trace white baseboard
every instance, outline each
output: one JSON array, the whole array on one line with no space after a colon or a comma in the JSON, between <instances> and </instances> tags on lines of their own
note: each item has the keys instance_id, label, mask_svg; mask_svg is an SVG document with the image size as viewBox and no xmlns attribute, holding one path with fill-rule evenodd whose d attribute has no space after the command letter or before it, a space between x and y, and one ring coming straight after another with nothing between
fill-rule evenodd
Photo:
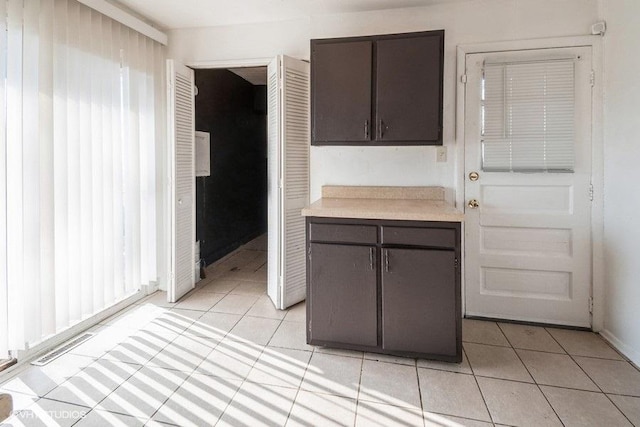
<instances>
[{"instance_id":1,"label":"white baseboard","mask_svg":"<svg viewBox=\"0 0 640 427\"><path fill-rule=\"evenodd\" d=\"M600 331L600 335L606 340L615 348L621 353L629 359L635 366L640 368L640 353L631 347L627 345L619 339L607 329L603 329L605 330Z\"/></svg>"},{"instance_id":2,"label":"white baseboard","mask_svg":"<svg viewBox=\"0 0 640 427\"><path fill-rule=\"evenodd\" d=\"M141 286L141 289L145 295L150 295L160 289L159 283L155 281L151 281L148 285L145 285Z\"/></svg>"}]
</instances>

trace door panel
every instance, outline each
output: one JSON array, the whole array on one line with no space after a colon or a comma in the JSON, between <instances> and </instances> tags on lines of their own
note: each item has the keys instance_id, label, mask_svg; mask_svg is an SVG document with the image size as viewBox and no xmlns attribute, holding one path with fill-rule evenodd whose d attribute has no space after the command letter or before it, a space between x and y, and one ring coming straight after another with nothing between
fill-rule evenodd
<instances>
[{"instance_id":1,"label":"door panel","mask_svg":"<svg viewBox=\"0 0 640 427\"><path fill-rule=\"evenodd\" d=\"M466 55L467 75L465 110L465 197L468 202L475 199L479 206L475 209L465 205L465 289L466 315L590 327L589 299L591 292L591 204L589 196L591 173L591 48L567 48ZM482 171L482 105L483 69L486 62L522 63L551 61L560 59L574 58L574 127L573 131L575 160L573 173L536 172L504 172ZM473 172L480 174L478 180L471 180L468 175Z\"/></svg>"},{"instance_id":2,"label":"door panel","mask_svg":"<svg viewBox=\"0 0 640 427\"><path fill-rule=\"evenodd\" d=\"M434 36L422 36L409 38L381 40L377 41L376 139L383 141L436 141L440 139L441 95L441 85L442 37Z\"/></svg>"},{"instance_id":3,"label":"door panel","mask_svg":"<svg viewBox=\"0 0 640 427\"><path fill-rule=\"evenodd\" d=\"M383 348L387 350L397 350L455 356L457 351L456 332L456 320L460 314L456 312L455 252L451 251L416 249L392 249L383 249L382 298L382 314Z\"/></svg>"},{"instance_id":4,"label":"door panel","mask_svg":"<svg viewBox=\"0 0 640 427\"><path fill-rule=\"evenodd\" d=\"M268 66L268 229L268 294L277 308L284 309L305 299L306 295L305 220L300 211L309 203L309 63L285 56L278 56Z\"/></svg>"},{"instance_id":5,"label":"door panel","mask_svg":"<svg viewBox=\"0 0 640 427\"><path fill-rule=\"evenodd\" d=\"M354 142L370 140L371 121L372 41L360 41L358 42L314 43L312 47L312 73L314 93L312 97L313 103L313 116L314 142Z\"/></svg>"},{"instance_id":6,"label":"door panel","mask_svg":"<svg viewBox=\"0 0 640 427\"><path fill-rule=\"evenodd\" d=\"M172 184L171 193L172 237L171 276L168 289L168 302L175 302L188 292L195 287L193 270L195 263L195 160L194 154L195 144L195 130L194 77L193 70L169 60L167 64L169 86L168 95L168 103L169 145L171 149L171 180Z\"/></svg>"},{"instance_id":7,"label":"door panel","mask_svg":"<svg viewBox=\"0 0 640 427\"><path fill-rule=\"evenodd\" d=\"M330 244L310 243L310 300L309 309L310 321L313 325L311 339L315 341L328 341L356 345L377 346L377 324L376 249L372 246L354 246Z\"/></svg>"}]
</instances>

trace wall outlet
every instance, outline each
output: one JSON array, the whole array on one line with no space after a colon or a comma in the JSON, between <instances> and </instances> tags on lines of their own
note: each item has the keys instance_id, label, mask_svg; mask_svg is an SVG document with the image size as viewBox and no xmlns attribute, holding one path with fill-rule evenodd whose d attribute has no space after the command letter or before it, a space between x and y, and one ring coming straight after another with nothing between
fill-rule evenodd
<instances>
[{"instance_id":1,"label":"wall outlet","mask_svg":"<svg viewBox=\"0 0 640 427\"><path fill-rule=\"evenodd\" d=\"M447 160L447 148L444 146L438 146L436 149L436 161L439 162L446 162Z\"/></svg>"}]
</instances>

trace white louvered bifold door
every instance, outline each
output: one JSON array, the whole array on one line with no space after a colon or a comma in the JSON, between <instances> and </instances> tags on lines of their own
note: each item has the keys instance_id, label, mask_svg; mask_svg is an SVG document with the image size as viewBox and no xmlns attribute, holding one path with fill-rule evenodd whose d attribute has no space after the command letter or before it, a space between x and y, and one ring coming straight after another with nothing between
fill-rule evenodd
<instances>
[{"instance_id":1,"label":"white louvered bifold door","mask_svg":"<svg viewBox=\"0 0 640 427\"><path fill-rule=\"evenodd\" d=\"M269 230L268 293L277 308L283 309L306 299L305 222L300 210L309 202L309 63L285 56L279 56L268 66L268 108L269 146L268 150L269 178Z\"/></svg>"},{"instance_id":2,"label":"white louvered bifold door","mask_svg":"<svg viewBox=\"0 0 640 427\"><path fill-rule=\"evenodd\" d=\"M268 173L267 177L268 199L268 279L267 292L276 308L282 309L280 294L280 280L281 276L280 267L280 193L280 129L281 93L280 76L280 57L276 57L268 66L267 98L268 122Z\"/></svg>"},{"instance_id":3,"label":"white louvered bifold door","mask_svg":"<svg viewBox=\"0 0 640 427\"><path fill-rule=\"evenodd\" d=\"M195 134L194 119L195 115L194 92L194 71L169 59L167 62L168 76L169 145L171 149L171 227L171 274L168 290L168 302L175 302L195 287L193 272L195 261L195 166L194 160Z\"/></svg>"}]
</instances>

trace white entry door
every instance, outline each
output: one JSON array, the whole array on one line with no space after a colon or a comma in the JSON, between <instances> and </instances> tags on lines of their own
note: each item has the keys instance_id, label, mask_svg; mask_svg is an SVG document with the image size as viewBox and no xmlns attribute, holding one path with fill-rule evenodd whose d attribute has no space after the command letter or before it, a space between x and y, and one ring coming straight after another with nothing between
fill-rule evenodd
<instances>
[{"instance_id":1,"label":"white entry door","mask_svg":"<svg viewBox=\"0 0 640 427\"><path fill-rule=\"evenodd\" d=\"M167 292L168 302L175 302L195 287L194 275L196 230L195 228L195 132L194 73L192 69L168 59L167 65L168 99L168 135L170 154L170 189L171 241L170 274Z\"/></svg>"},{"instance_id":2,"label":"white entry door","mask_svg":"<svg viewBox=\"0 0 640 427\"><path fill-rule=\"evenodd\" d=\"M466 58L465 130L465 315L586 327L590 327L591 263L591 69L591 48L571 48L468 54Z\"/></svg>"},{"instance_id":3,"label":"white entry door","mask_svg":"<svg viewBox=\"0 0 640 427\"><path fill-rule=\"evenodd\" d=\"M309 117L309 63L285 56L278 56L269 64L267 88L268 96L268 294L277 309L283 309L306 299L305 219L301 215L301 210L309 201L309 150L310 140Z\"/></svg>"}]
</instances>

